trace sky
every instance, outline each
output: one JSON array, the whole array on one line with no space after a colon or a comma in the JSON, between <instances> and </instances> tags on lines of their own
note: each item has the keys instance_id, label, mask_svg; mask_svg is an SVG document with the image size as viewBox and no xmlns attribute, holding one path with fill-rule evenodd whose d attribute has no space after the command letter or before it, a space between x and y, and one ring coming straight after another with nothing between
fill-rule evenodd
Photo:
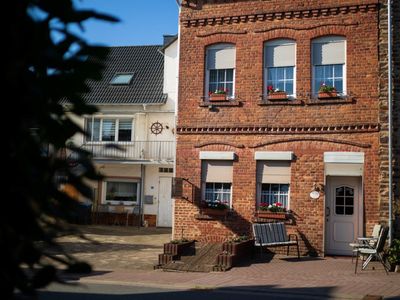
<instances>
[{"instance_id":1,"label":"sky","mask_svg":"<svg viewBox=\"0 0 400 300\"><path fill-rule=\"evenodd\" d=\"M93 9L99 12L110 14L120 19L120 22L115 24L101 21L91 20L84 23L85 31L80 33L88 42L108 46L147 45L155 45L162 44L164 34L177 34L178 30L178 7L175 0L77 0L75 3L77 8L88 8Z\"/></svg>"}]
</instances>

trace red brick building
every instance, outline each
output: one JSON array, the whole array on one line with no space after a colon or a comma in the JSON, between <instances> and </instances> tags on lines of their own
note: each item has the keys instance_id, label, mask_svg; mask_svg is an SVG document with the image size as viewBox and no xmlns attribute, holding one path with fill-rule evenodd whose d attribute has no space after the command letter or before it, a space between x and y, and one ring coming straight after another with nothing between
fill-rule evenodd
<instances>
[{"instance_id":1,"label":"red brick building","mask_svg":"<svg viewBox=\"0 0 400 300\"><path fill-rule=\"evenodd\" d=\"M180 16L180 71L177 138L176 177L185 178L182 196L175 199L174 218L174 236L178 238L182 235L199 240L222 241L234 235L251 233L251 223L258 221L274 221L260 217L257 212L260 206L280 203L291 212L286 221L288 230L300 235L302 254L349 254L348 242L358 236L371 232L373 225L388 218L388 200L386 186L381 182L382 170L386 165L382 143L384 134L381 130L386 97L381 92L385 83L380 79L386 71L380 63L385 52L377 45L386 33L381 27L384 6L377 0L316 1L206 0L184 1ZM230 207L225 216L215 216L203 207L220 201ZM335 88L337 93L324 98L318 92L322 84ZM211 94L217 90L226 90L225 101L213 101ZM280 99L272 99L278 90L286 92Z\"/></svg>"}]
</instances>

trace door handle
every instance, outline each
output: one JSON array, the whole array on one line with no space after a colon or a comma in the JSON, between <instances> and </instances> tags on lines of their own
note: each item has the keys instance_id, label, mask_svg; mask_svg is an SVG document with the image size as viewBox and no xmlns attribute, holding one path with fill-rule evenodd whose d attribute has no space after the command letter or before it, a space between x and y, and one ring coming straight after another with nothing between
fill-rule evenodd
<instances>
[{"instance_id":1,"label":"door handle","mask_svg":"<svg viewBox=\"0 0 400 300\"><path fill-rule=\"evenodd\" d=\"M328 218L330 215L330 207L326 207L327 212L326 215Z\"/></svg>"}]
</instances>

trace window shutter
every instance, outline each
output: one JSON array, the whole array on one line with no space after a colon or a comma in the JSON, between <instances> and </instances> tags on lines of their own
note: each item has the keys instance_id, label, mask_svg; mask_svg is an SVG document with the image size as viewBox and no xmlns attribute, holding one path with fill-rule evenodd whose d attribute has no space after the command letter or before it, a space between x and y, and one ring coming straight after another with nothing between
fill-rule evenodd
<instances>
[{"instance_id":1,"label":"window shutter","mask_svg":"<svg viewBox=\"0 0 400 300\"><path fill-rule=\"evenodd\" d=\"M266 43L265 52L265 67L276 67L295 66L296 59L295 42L288 40L279 40L275 41Z\"/></svg>"},{"instance_id":2,"label":"window shutter","mask_svg":"<svg viewBox=\"0 0 400 300\"><path fill-rule=\"evenodd\" d=\"M291 176L291 172L290 161L259 161L257 168L257 181L261 183L271 183L290 184Z\"/></svg>"},{"instance_id":3,"label":"window shutter","mask_svg":"<svg viewBox=\"0 0 400 300\"><path fill-rule=\"evenodd\" d=\"M212 160L214 161L202 161L202 181L205 182L231 183L232 183L233 179L233 165L232 161L218 161Z\"/></svg>"},{"instance_id":4,"label":"window shutter","mask_svg":"<svg viewBox=\"0 0 400 300\"><path fill-rule=\"evenodd\" d=\"M132 128L132 119L120 119L119 122L119 130L131 130Z\"/></svg>"},{"instance_id":5,"label":"window shutter","mask_svg":"<svg viewBox=\"0 0 400 300\"><path fill-rule=\"evenodd\" d=\"M312 48L312 52L313 64L316 65L343 64L345 64L345 57L346 53L345 46L345 40L341 37L327 37L321 38L313 41Z\"/></svg>"},{"instance_id":6,"label":"window shutter","mask_svg":"<svg viewBox=\"0 0 400 300\"><path fill-rule=\"evenodd\" d=\"M235 68L235 60L236 52L235 47L231 45L227 45L225 46L220 45L217 47L218 46L208 48L207 53L207 69L231 69Z\"/></svg>"}]
</instances>

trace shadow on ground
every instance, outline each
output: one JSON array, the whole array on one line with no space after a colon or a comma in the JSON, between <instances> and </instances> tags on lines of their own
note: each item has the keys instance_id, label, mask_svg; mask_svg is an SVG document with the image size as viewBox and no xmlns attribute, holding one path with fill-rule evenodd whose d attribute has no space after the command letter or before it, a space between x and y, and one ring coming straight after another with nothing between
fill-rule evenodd
<instances>
[{"instance_id":1,"label":"shadow on ground","mask_svg":"<svg viewBox=\"0 0 400 300\"><path fill-rule=\"evenodd\" d=\"M79 299L102 300L114 299L119 300L130 299L151 300L172 299L176 300L191 299L191 300L218 299L240 300L247 299L330 299L338 299L338 295L335 295L335 287L331 286L317 287L318 288L310 287L282 288L275 285L249 286L238 286L226 288L205 289L197 288L179 291L150 287L120 286L116 285L92 285L84 286L75 286L71 288L63 287L58 290L53 291L49 290L40 292L39 300L53 299L62 300L66 299L71 300ZM353 295L358 299L384 299L377 295ZM387 299L399 299L398 297L386 298Z\"/></svg>"},{"instance_id":2,"label":"shadow on ground","mask_svg":"<svg viewBox=\"0 0 400 300\"><path fill-rule=\"evenodd\" d=\"M162 246L143 244L136 244L114 243L102 242L98 243L84 242L60 242L57 244L64 249L66 253L70 254L87 253L96 253L107 252L114 251L112 252L121 251L131 251L133 250L138 251L146 249L162 249ZM52 254L63 254L56 248L48 248L48 252Z\"/></svg>"},{"instance_id":3,"label":"shadow on ground","mask_svg":"<svg viewBox=\"0 0 400 300\"><path fill-rule=\"evenodd\" d=\"M171 228L141 227L140 228L132 226L118 226L86 225L81 225L83 226L76 225L76 227L81 233L85 234L89 234L109 236L142 236L166 234L171 234Z\"/></svg>"}]
</instances>

